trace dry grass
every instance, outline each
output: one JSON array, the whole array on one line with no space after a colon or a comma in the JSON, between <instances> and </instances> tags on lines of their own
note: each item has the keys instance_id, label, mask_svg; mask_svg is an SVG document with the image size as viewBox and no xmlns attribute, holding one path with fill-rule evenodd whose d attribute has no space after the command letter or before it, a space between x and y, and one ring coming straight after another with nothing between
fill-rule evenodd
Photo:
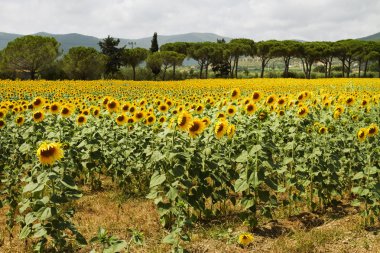
<instances>
[{"instance_id":1,"label":"dry grass","mask_svg":"<svg viewBox=\"0 0 380 253\"><path fill-rule=\"evenodd\" d=\"M292 252L297 253L320 252L380 252L380 236L376 231L368 231L363 229L360 224L360 216L348 208L346 212L337 218L335 214L331 213L321 216L308 213L303 213L288 219L267 222L254 231L255 240L253 244L244 250L235 243L238 234L248 229L236 217L215 221L209 224L198 224L191 232L192 242L185 247L191 252L197 253L226 252L236 253L249 252ZM131 236L128 229L132 228L144 232L144 246L132 246L131 252L170 252L170 246L162 244L161 239L167 234L160 225L159 218L154 205L151 201L144 199L121 199L119 193L114 191L110 186L106 186L104 191L92 193L86 190L84 195L76 204L76 212L74 221L78 228L88 240L95 236L99 227L105 228L112 234L122 239L128 240ZM5 211L3 208L0 212L0 252L28 252L23 243L17 239L17 227L14 232L15 238L11 244L5 228ZM96 245L88 245L87 247L79 250L79 252L89 252Z\"/></svg>"}]
</instances>

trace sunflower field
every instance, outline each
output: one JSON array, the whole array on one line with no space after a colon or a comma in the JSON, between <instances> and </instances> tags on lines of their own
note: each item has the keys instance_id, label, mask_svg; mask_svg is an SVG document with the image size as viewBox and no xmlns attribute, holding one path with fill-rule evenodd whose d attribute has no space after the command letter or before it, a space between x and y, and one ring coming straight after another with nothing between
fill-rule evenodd
<instances>
[{"instance_id":1,"label":"sunflower field","mask_svg":"<svg viewBox=\"0 0 380 253\"><path fill-rule=\"evenodd\" d=\"M319 80L265 79L235 80L215 79L165 82L83 81L0 81L0 208L7 208L7 229L11 234L16 225L21 227L19 237L34 246L37 251L52 248L60 251L88 243L71 221L74 214L73 203L82 196L81 188L85 186L95 190L101 189L104 178L112 180L114 186L129 197L146 197L154 202L162 224L169 231L163 241L172 245L174 251L180 252L185 242L190 240L189 231L194 224L233 214L240 215L250 227L255 227L263 220L285 214L290 216L305 210L322 212L341 203L347 203L359 209L364 226L375 225L380 214L380 79L327 79Z\"/></svg>"}]
</instances>

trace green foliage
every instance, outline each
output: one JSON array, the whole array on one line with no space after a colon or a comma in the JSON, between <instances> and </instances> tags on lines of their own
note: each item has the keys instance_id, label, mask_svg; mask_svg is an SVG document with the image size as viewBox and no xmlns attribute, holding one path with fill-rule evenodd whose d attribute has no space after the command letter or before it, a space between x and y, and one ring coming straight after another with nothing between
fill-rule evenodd
<instances>
[{"instance_id":1,"label":"green foliage","mask_svg":"<svg viewBox=\"0 0 380 253\"><path fill-rule=\"evenodd\" d=\"M105 69L105 73L111 77L117 73L119 69L122 64L122 56L123 48L118 48L119 42L120 44L120 39L116 39L112 37L108 36L108 37L99 42L99 45L103 54L107 56L107 61Z\"/></svg>"}]
</instances>

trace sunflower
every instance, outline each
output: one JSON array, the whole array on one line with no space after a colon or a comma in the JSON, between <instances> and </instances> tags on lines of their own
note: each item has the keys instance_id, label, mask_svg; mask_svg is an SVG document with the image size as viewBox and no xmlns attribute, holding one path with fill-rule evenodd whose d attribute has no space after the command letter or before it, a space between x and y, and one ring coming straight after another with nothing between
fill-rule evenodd
<instances>
[{"instance_id":1,"label":"sunflower","mask_svg":"<svg viewBox=\"0 0 380 253\"><path fill-rule=\"evenodd\" d=\"M229 106L228 107L226 112L228 115L229 116L234 116L236 112L237 111L235 106L231 105Z\"/></svg>"},{"instance_id":2,"label":"sunflower","mask_svg":"<svg viewBox=\"0 0 380 253\"><path fill-rule=\"evenodd\" d=\"M324 134L328 132L328 131L327 127L323 126L319 128L318 131L319 134Z\"/></svg>"},{"instance_id":3,"label":"sunflower","mask_svg":"<svg viewBox=\"0 0 380 253\"><path fill-rule=\"evenodd\" d=\"M262 96L261 92L257 91L254 91L252 95L252 99L254 102L259 101L262 97Z\"/></svg>"},{"instance_id":4,"label":"sunflower","mask_svg":"<svg viewBox=\"0 0 380 253\"><path fill-rule=\"evenodd\" d=\"M203 132L206 126L204 122L202 120L198 119L194 119L191 123L189 128L188 129L190 137L194 138L199 135Z\"/></svg>"},{"instance_id":5,"label":"sunflower","mask_svg":"<svg viewBox=\"0 0 380 253\"><path fill-rule=\"evenodd\" d=\"M177 124L180 129L184 131L187 131L189 128L192 122L192 116L186 111L182 111L178 116L177 120Z\"/></svg>"},{"instance_id":6,"label":"sunflower","mask_svg":"<svg viewBox=\"0 0 380 253\"><path fill-rule=\"evenodd\" d=\"M5 121L2 119L0 119L0 129L4 127L5 125Z\"/></svg>"},{"instance_id":7,"label":"sunflower","mask_svg":"<svg viewBox=\"0 0 380 253\"><path fill-rule=\"evenodd\" d=\"M57 102L56 102L52 104L51 104L50 108L50 112L53 114L59 114L60 106L61 105Z\"/></svg>"},{"instance_id":8,"label":"sunflower","mask_svg":"<svg viewBox=\"0 0 380 253\"><path fill-rule=\"evenodd\" d=\"M284 116L285 115L285 111L283 110L278 110L277 113L279 116Z\"/></svg>"},{"instance_id":9,"label":"sunflower","mask_svg":"<svg viewBox=\"0 0 380 253\"><path fill-rule=\"evenodd\" d=\"M5 117L7 113L4 109L1 109L0 112L0 119Z\"/></svg>"},{"instance_id":10,"label":"sunflower","mask_svg":"<svg viewBox=\"0 0 380 253\"><path fill-rule=\"evenodd\" d=\"M269 95L266 99L266 104L269 105L273 104L276 100L276 96L273 94L271 95Z\"/></svg>"},{"instance_id":11,"label":"sunflower","mask_svg":"<svg viewBox=\"0 0 380 253\"><path fill-rule=\"evenodd\" d=\"M231 124L229 124L226 132L229 139L232 139L233 135L234 136L236 129L235 125Z\"/></svg>"},{"instance_id":12,"label":"sunflower","mask_svg":"<svg viewBox=\"0 0 380 253\"><path fill-rule=\"evenodd\" d=\"M286 102L285 98L279 98L277 102L277 105L281 107L283 107L286 103Z\"/></svg>"},{"instance_id":13,"label":"sunflower","mask_svg":"<svg viewBox=\"0 0 380 253\"><path fill-rule=\"evenodd\" d=\"M204 109L205 108L203 104L198 104L195 108L196 113L202 113Z\"/></svg>"},{"instance_id":14,"label":"sunflower","mask_svg":"<svg viewBox=\"0 0 380 253\"><path fill-rule=\"evenodd\" d=\"M148 115L145 120L145 124L147 125L151 125L155 123L156 122L156 118L155 115L151 114L153 115Z\"/></svg>"},{"instance_id":15,"label":"sunflower","mask_svg":"<svg viewBox=\"0 0 380 253\"><path fill-rule=\"evenodd\" d=\"M247 246L253 242L254 238L252 234L250 233L242 233L244 234L240 234L238 239L238 243L243 246Z\"/></svg>"},{"instance_id":16,"label":"sunflower","mask_svg":"<svg viewBox=\"0 0 380 253\"><path fill-rule=\"evenodd\" d=\"M43 142L40 146L37 151L37 156L39 160L42 165L53 165L55 161L57 161L63 158L63 151L61 148L61 144L59 143L49 143Z\"/></svg>"},{"instance_id":17,"label":"sunflower","mask_svg":"<svg viewBox=\"0 0 380 253\"><path fill-rule=\"evenodd\" d=\"M23 124L25 120L24 116L22 115L20 115L16 117L15 122L18 126L24 125Z\"/></svg>"},{"instance_id":18,"label":"sunflower","mask_svg":"<svg viewBox=\"0 0 380 253\"><path fill-rule=\"evenodd\" d=\"M309 111L308 107L307 106L303 106L299 108L297 112L297 114L299 117L303 117L307 116L307 115Z\"/></svg>"},{"instance_id":19,"label":"sunflower","mask_svg":"<svg viewBox=\"0 0 380 253\"><path fill-rule=\"evenodd\" d=\"M60 113L61 113L61 116L65 118L70 117L71 113L72 115L73 109L72 111L71 107L67 106L63 106Z\"/></svg>"},{"instance_id":20,"label":"sunflower","mask_svg":"<svg viewBox=\"0 0 380 253\"><path fill-rule=\"evenodd\" d=\"M127 102L123 104L122 107L123 112L128 112L131 105L129 102Z\"/></svg>"},{"instance_id":21,"label":"sunflower","mask_svg":"<svg viewBox=\"0 0 380 253\"><path fill-rule=\"evenodd\" d=\"M108 102L107 105L107 110L112 113L115 112L117 112L119 109L120 104L119 103L117 100L112 100Z\"/></svg>"},{"instance_id":22,"label":"sunflower","mask_svg":"<svg viewBox=\"0 0 380 253\"><path fill-rule=\"evenodd\" d=\"M77 120L76 121L79 126L84 125L87 121L87 119L85 115L81 114L77 116Z\"/></svg>"},{"instance_id":23,"label":"sunflower","mask_svg":"<svg viewBox=\"0 0 380 253\"><path fill-rule=\"evenodd\" d=\"M135 113L134 116L135 122L141 121L141 120L145 118L145 113L143 111L139 111Z\"/></svg>"},{"instance_id":24,"label":"sunflower","mask_svg":"<svg viewBox=\"0 0 380 253\"><path fill-rule=\"evenodd\" d=\"M44 119L44 115L43 111L35 111L33 114L33 118L34 122L38 123L43 121Z\"/></svg>"},{"instance_id":25,"label":"sunflower","mask_svg":"<svg viewBox=\"0 0 380 253\"><path fill-rule=\"evenodd\" d=\"M161 116L158 121L161 123L167 122L166 121L166 117L165 116Z\"/></svg>"},{"instance_id":26,"label":"sunflower","mask_svg":"<svg viewBox=\"0 0 380 253\"><path fill-rule=\"evenodd\" d=\"M209 117L205 117L203 119L202 117L202 121L206 124L205 125L207 128L211 123L211 121Z\"/></svg>"},{"instance_id":27,"label":"sunflower","mask_svg":"<svg viewBox=\"0 0 380 253\"><path fill-rule=\"evenodd\" d=\"M222 137L223 137L227 130L228 124L229 123L225 120L219 120L215 125L214 132L217 138L220 139Z\"/></svg>"},{"instance_id":28,"label":"sunflower","mask_svg":"<svg viewBox=\"0 0 380 253\"><path fill-rule=\"evenodd\" d=\"M127 118L125 114L121 114L117 116L115 120L116 122L119 126L123 125L127 122Z\"/></svg>"},{"instance_id":29,"label":"sunflower","mask_svg":"<svg viewBox=\"0 0 380 253\"><path fill-rule=\"evenodd\" d=\"M367 131L369 131L365 128L361 128L357 133L357 137L360 142L362 142L366 139L367 135Z\"/></svg>"},{"instance_id":30,"label":"sunflower","mask_svg":"<svg viewBox=\"0 0 380 253\"><path fill-rule=\"evenodd\" d=\"M91 111L91 112L93 116L94 117L98 117L100 114L100 108L98 107L94 107Z\"/></svg>"},{"instance_id":31,"label":"sunflower","mask_svg":"<svg viewBox=\"0 0 380 253\"><path fill-rule=\"evenodd\" d=\"M231 99L238 99L240 97L241 93L240 89L238 88L236 88L232 90L231 93Z\"/></svg>"},{"instance_id":32,"label":"sunflower","mask_svg":"<svg viewBox=\"0 0 380 253\"><path fill-rule=\"evenodd\" d=\"M350 96L346 97L345 101L346 105L351 106L354 104L355 100L353 96Z\"/></svg>"},{"instance_id":33,"label":"sunflower","mask_svg":"<svg viewBox=\"0 0 380 253\"><path fill-rule=\"evenodd\" d=\"M375 124L371 124L367 129L367 133L369 137L371 137L377 135L379 131L379 127Z\"/></svg>"},{"instance_id":34,"label":"sunflower","mask_svg":"<svg viewBox=\"0 0 380 253\"><path fill-rule=\"evenodd\" d=\"M245 110L249 116L250 115L252 114L256 111L256 107L254 103L250 103L245 106Z\"/></svg>"},{"instance_id":35,"label":"sunflower","mask_svg":"<svg viewBox=\"0 0 380 253\"><path fill-rule=\"evenodd\" d=\"M135 123L135 118L133 117L129 117L127 120L128 125L129 124L131 124Z\"/></svg>"},{"instance_id":36,"label":"sunflower","mask_svg":"<svg viewBox=\"0 0 380 253\"><path fill-rule=\"evenodd\" d=\"M169 108L169 106L165 103L161 103L163 104L159 105L158 110L161 112L167 112Z\"/></svg>"},{"instance_id":37,"label":"sunflower","mask_svg":"<svg viewBox=\"0 0 380 253\"><path fill-rule=\"evenodd\" d=\"M33 100L32 104L34 109L36 109L40 108L44 105L44 101L41 97L37 97Z\"/></svg>"}]
</instances>

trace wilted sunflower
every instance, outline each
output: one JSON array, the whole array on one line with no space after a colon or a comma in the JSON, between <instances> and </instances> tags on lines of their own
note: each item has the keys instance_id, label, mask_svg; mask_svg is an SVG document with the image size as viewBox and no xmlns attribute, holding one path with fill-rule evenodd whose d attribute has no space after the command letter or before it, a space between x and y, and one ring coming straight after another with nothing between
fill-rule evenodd
<instances>
[{"instance_id":1,"label":"wilted sunflower","mask_svg":"<svg viewBox=\"0 0 380 253\"><path fill-rule=\"evenodd\" d=\"M127 122L127 118L125 114L121 114L117 116L115 120L116 122L119 126L123 125Z\"/></svg>"},{"instance_id":2,"label":"wilted sunflower","mask_svg":"<svg viewBox=\"0 0 380 253\"><path fill-rule=\"evenodd\" d=\"M229 107L228 105L227 111L226 111L229 117L230 116L234 116L236 112L237 111L235 106L231 105Z\"/></svg>"},{"instance_id":3,"label":"wilted sunflower","mask_svg":"<svg viewBox=\"0 0 380 253\"><path fill-rule=\"evenodd\" d=\"M187 131L189 128L192 122L192 116L186 111L182 111L178 116L177 120L177 124L180 130Z\"/></svg>"},{"instance_id":4,"label":"wilted sunflower","mask_svg":"<svg viewBox=\"0 0 380 253\"><path fill-rule=\"evenodd\" d=\"M236 129L235 125L231 124L229 124L226 132L229 139L232 139L233 135L234 136Z\"/></svg>"},{"instance_id":5,"label":"wilted sunflower","mask_svg":"<svg viewBox=\"0 0 380 253\"><path fill-rule=\"evenodd\" d=\"M242 233L244 234L240 234L238 239L238 243L243 246L247 246L253 242L254 238L252 234L248 233Z\"/></svg>"},{"instance_id":6,"label":"wilted sunflower","mask_svg":"<svg viewBox=\"0 0 380 253\"><path fill-rule=\"evenodd\" d=\"M246 105L245 108L246 113L249 115L253 114L256 110L256 107L254 103L250 103Z\"/></svg>"},{"instance_id":7,"label":"wilted sunflower","mask_svg":"<svg viewBox=\"0 0 380 253\"><path fill-rule=\"evenodd\" d=\"M228 122L224 120L220 120L215 124L214 131L214 132L217 138L220 139L222 137L223 137L227 130L228 124Z\"/></svg>"},{"instance_id":8,"label":"wilted sunflower","mask_svg":"<svg viewBox=\"0 0 380 253\"><path fill-rule=\"evenodd\" d=\"M379 127L375 124L371 124L367 129L367 133L369 137L371 137L377 135L379 131Z\"/></svg>"},{"instance_id":9,"label":"wilted sunflower","mask_svg":"<svg viewBox=\"0 0 380 253\"><path fill-rule=\"evenodd\" d=\"M87 121L87 119L85 115L81 114L77 116L77 120L76 121L79 126L84 125Z\"/></svg>"},{"instance_id":10,"label":"wilted sunflower","mask_svg":"<svg viewBox=\"0 0 380 253\"><path fill-rule=\"evenodd\" d=\"M38 123L43 121L44 119L44 113L41 111L35 111L33 114L33 118L34 122Z\"/></svg>"},{"instance_id":11,"label":"wilted sunflower","mask_svg":"<svg viewBox=\"0 0 380 253\"><path fill-rule=\"evenodd\" d=\"M6 123L5 122L3 119L0 119L0 129L4 127Z\"/></svg>"},{"instance_id":12,"label":"wilted sunflower","mask_svg":"<svg viewBox=\"0 0 380 253\"><path fill-rule=\"evenodd\" d=\"M53 102L55 103L51 104L50 108L50 112L53 114L59 114L60 108L60 104L57 102Z\"/></svg>"},{"instance_id":13,"label":"wilted sunflower","mask_svg":"<svg viewBox=\"0 0 380 253\"><path fill-rule=\"evenodd\" d=\"M61 144L59 143L49 143L43 142L40 146L37 151L37 156L39 160L42 165L53 165L55 161L57 161L63 158L63 151L61 148Z\"/></svg>"},{"instance_id":14,"label":"wilted sunflower","mask_svg":"<svg viewBox=\"0 0 380 253\"><path fill-rule=\"evenodd\" d=\"M16 117L15 122L18 126L24 125L23 124L25 120L24 116L22 115L20 115Z\"/></svg>"},{"instance_id":15,"label":"wilted sunflower","mask_svg":"<svg viewBox=\"0 0 380 253\"><path fill-rule=\"evenodd\" d=\"M238 99L240 97L241 93L240 89L238 88L236 88L232 90L231 93L231 99Z\"/></svg>"},{"instance_id":16,"label":"wilted sunflower","mask_svg":"<svg viewBox=\"0 0 380 253\"><path fill-rule=\"evenodd\" d=\"M360 142L362 142L366 139L367 135L367 130L366 128L362 128L357 132L357 136Z\"/></svg>"},{"instance_id":17,"label":"wilted sunflower","mask_svg":"<svg viewBox=\"0 0 380 253\"><path fill-rule=\"evenodd\" d=\"M206 127L204 122L202 120L198 119L194 119L191 123L189 128L188 130L190 137L194 138L199 135L204 131L205 127Z\"/></svg>"},{"instance_id":18,"label":"wilted sunflower","mask_svg":"<svg viewBox=\"0 0 380 253\"><path fill-rule=\"evenodd\" d=\"M309 111L308 107L307 106L303 106L299 108L297 112L297 114L299 117L303 117L307 116L307 115Z\"/></svg>"}]
</instances>

